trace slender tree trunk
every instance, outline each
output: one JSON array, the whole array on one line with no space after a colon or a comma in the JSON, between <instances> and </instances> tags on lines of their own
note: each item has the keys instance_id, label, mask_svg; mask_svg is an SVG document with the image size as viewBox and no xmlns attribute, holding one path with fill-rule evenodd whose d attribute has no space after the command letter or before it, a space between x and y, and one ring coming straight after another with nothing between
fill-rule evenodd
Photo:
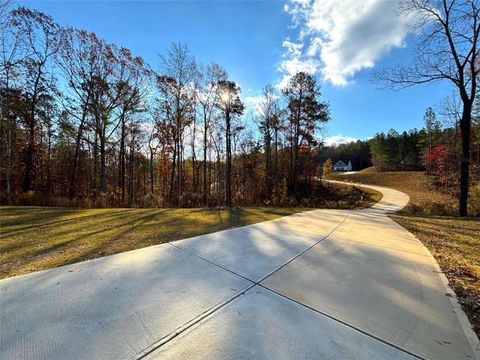
<instances>
[{"instance_id":1,"label":"slender tree trunk","mask_svg":"<svg viewBox=\"0 0 480 360\"><path fill-rule=\"evenodd\" d=\"M207 116L204 116L204 123L203 144L203 202L206 207L208 203L208 198L207 177L207 151L208 131L208 127Z\"/></svg>"},{"instance_id":2,"label":"slender tree trunk","mask_svg":"<svg viewBox=\"0 0 480 360\"><path fill-rule=\"evenodd\" d=\"M295 125L294 136L294 142L293 163L292 185L292 195L296 195L297 191L297 187L298 165L299 144L300 122L299 117L296 121Z\"/></svg>"},{"instance_id":3,"label":"slender tree trunk","mask_svg":"<svg viewBox=\"0 0 480 360\"><path fill-rule=\"evenodd\" d=\"M231 143L230 114L228 109L225 114L226 118L226 206L231 208L232 204L231 171L232 166L231 161Z\"/></svg>"},{"instance_id":4,"label":"slender tree trunk","mask_svg":"<svg viewBox=\"0 0 480 360\"><path fill-rule=\"evenodd\" d=\"M47 194L51 196L53 188L53 184L51 176L51 158L52 138L52 133L51 124L49 124L47 129L48 133L47 132L48 137L47 150L47 162L46 166L47 184Z\"/></svg>"},{"instance_id":5,"label":"slender tree trunk","mask_svg":"<svg viewBox=\"0 0 480 360\"><path fill-rule=\"evenodd\" d=\"M132 142L130 148L130 153L129 174L129 206L133 205L134 185L134 141L135 141L133 137L132 138Z\"/></svg>"},{"instance_id":6,"label":"slender tree trunk","mask_svg":"<svg viewBox=\"0 0 480 360\"><path fill-rule=\"evenodd\" d=\"M102 126L102 130L100 136L100 187L100 191L101 193L105 193L107 189L106 168L106 131L105 127Z\"/></svg>"},{"instance_id":7,"label":"slender tree trunk","mask_svg":"<svg viewBox=\"0 0 480 360\"><path fill-rule=\"evenodd\" d=\"M26 192L31 190L32 186L33 168L34 164L35 140L35 126L34 119L32 116L29 120L29 124L28 141L25 162L25 171L23 183L23 191Z\"/></svg>"},{"instance_id":8,"label":"slender tree trunk","mask_svg":"<svg viewBox=\"0 0 480 360\"><path fill-rule=\"evenodd\" d=\"M265 193L266 199L271 199L272 193L272 176L271 153L271 139L270 130L268 129L266 130L265 139L265 160L266 176L265 183L266 195Z\"/></svg>"},{"instance_id":9,"label":"slender tree trunk","mask_svg":"<svg viewBox=\"0 0 480 360\"><path fill-rule=\"evenodd\" d=\"M175 170L177 165L176 161L177 151L177 141L178 140L174 139L174 147L172 159L171 179L170 182L170 197L173 197L174 193L175 183Z\"/></svg>"},{"instance_id":10,"label":"slender tree trunk","mask_svg":"<svg viewBox=\"0 0 480 360\"><path fill-rule=\"evenodd\" d=\"M33 105L29 116L28 127L28 139L26 155L25 162L25 171L23 183L23 191L26 192L31 190L32 186L33 168L34 164L35 140L35 125L34 114L35 108Z\"/></svg>"},{"instance_id":11,"label":"slender tree trunk","mask_svg":"<svg viewBox=\"0 0 480 360\"><path fill-rule=\"evenodd\" d=\"M94 198L96 199L98 194L98 140L99 136L98 135L98 131L95 131L95 136L94 140L93 153L94 151L93 158L93 162L94 160L93 167L93 173L92 186L94 194Z\"/></svg>"},{"instance_id":12,"label":"slender tree trunk","mask_svg":"<svg viewBox=\"0 0 480 360\"><path fill-rule=\"evenodd\" d=\"M275 126L274 133L274 169L273 171L274 181L275 187L278 183L278 130Z\"/></svg>"},{"instance_id":13,"label":"slender tree trunk","mask_svg":"<svg viewBox=\"0 0 480 360\"><path fill-rule=\"evenodd\" d=\"M6 191L8 200L8 204L11 204L11 199L12 189L11 184L13 163L12 158L13 135L13 130L12 132L13 125L14 127L13 121L8 121L7 138L7 155L6 178Z\"/></svg>"},{"instance_id":14,"label":"slender tree trunk","mask_svg":"<svg viewBox=\"0 0 480 360\"><path fill-rule=\"evenodd\" d=\"M192 159L192 179L193 185L192 183L193 192L197 192L196 171L195 165L196 165L195 145L196 133L196 117L194 114L193 119L193 124L192 139L191 143Z\"/></svg>"},{"instance_id":15,"label":"slender tree trunk","mask_svg":"<svg viewBox=\"0 0 480 360\"><path fill-rule=\"evenodd\" d=\"M119 159L119 183L121 190L121 197L122 205L125 201L125 145L126 127L125 120L124 116L122 116L121 121L121 136L120 140Z\"/></svg>"},{"instance_id":16,"label":"slender tree trunk","mask_svg":"<svg viewBox=\"0 0 480 360\"><path fill-rule=\"evenodd\" d=\"M151 195L155 194L154 193L154 153L155 153L151 148L150 151L150 158L149 163L150 177L150 181Z\"/></svg>"},{"instance_id":17,"label":"slender tree trunk","mask_svg":"<svg viewBox=\"0 0 480 360\"><path fill-rule=\"evenodd\" d=\"M2 119L5 120L6 134L6 150L5 148L6 156L6 185L7 203L11 205L12 185L12 171L13 165L12 157L13 135L13 130L15 127L15 122L14 118L10 114L10 97L9 76L9 72L7 69L6 73L5 86L5 102L2 107L3 113Z\"/></svg>"},{"instance_id":18,"label":"slender tree trunk","mask_svg":"<svg viewBox=\"0 0 480 360\"><path fill-rule=\"evenodd\" d=\"M106 177L106 147L105 140L102 136L102 138L100 138L100 187L99 189L101 193L105 193L107 184Z\"/></svg>"},{"instance_id":19,"label":"slender tree trunk","mask_svg":"<svg viewBox=\"0 0 480 360\"><path fill-rule=\"evenodd\" d=\"M69 186L69 195L70 199L73 199L75 195L76 175L77 168L80 149L81 137L82 137L84 121L85 121L86 115L85 110L84 112L77 132L75 150L72 166L70 177Z\"/></svg>"}]
</instances>

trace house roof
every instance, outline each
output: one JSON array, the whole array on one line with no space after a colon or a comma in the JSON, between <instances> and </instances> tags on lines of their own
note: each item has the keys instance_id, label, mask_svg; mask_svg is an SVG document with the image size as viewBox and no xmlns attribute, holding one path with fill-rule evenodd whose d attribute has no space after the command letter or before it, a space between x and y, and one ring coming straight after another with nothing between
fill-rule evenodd
<instances>
[{"instance_id":1,"label":"house roof","mask_svg":"<svg viewBox=\"0 0 480 360\"><path fill-rule=\"evenodd\" d=\"M335 163L334 167L338 166L341 167L345 167L347 166L347 162L342 161L344 160L339 160Z\"/></svg>"}]
</instances>

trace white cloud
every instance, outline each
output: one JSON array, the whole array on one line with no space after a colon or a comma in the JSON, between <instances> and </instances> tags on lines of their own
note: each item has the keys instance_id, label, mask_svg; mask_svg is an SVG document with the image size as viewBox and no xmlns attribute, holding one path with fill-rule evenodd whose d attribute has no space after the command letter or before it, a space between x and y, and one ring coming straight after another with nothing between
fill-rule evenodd
<instances>
[{"instance_id":1,"label":"white cloud","mask_svg":"<svg viewBox=\"0 0 480 360\"><path fill-rule=\"evenodd\" d=\"M387 53L392 48L404 46L404 41L408 31L407 26L413 19L398 15L397 11L398 1L374 0L290 0L285 7L285 11L292 16L292 21L300 30L299 37L297 42L286 40L283 44L285 50L284 59L278 68L284 75L283 83L298 70L303 70L312 73L321 73L324 79L335 85L343 86L347 84L358 71L372 68L377 60Z\"/></svg>"},{"instance_id":2,"label":"white cloud","mask_svg":"<svg viewBox=\"0 0 480 360\"><path fill-rule=\"evenodd\" d=\"M283 43L282 45L284 49L284 59L281 63L278 69L284 76L283 78L277 86L279 89L283 88L287 85L289 78L296 73L300 71L306 72L312 74L316 73L318 69L318 61L311 57L309 58L303 56L303 44L293 42L287 39Z\"/></svg>"},{"instance_id":3,"label":"white cloud","mask_svg":"<svg viewBox=\"0 0 480 360\"><path fill-rule=\"evenodd\" d=\"M337 145L351 142L355 142L359 139L352 137L348 136L344 136L339 134L340 135L336 135L328 137L323 140L326 146Z\"/></svg>"},{"instance_id":4,"label":"white cloud","mask_svg":"<svg viewBox=\"0 0 480 360\"><path fill-rule=\"evenodd\" d=\"M251 96L243 97L242 100L245 106L247 111L245 112L253 111L258 113L260 110L263 99L263 96L258 95L260 96Z\"/></svg>"},{"instance_id":5,"label":"white cloud","mask_svg":"<svg viewBox=\"0 0 480 360\"><path fill-rule=\"evenodd\" d=\"M247 96L242 98L242 100L248 112L249 110L257 113L261 113L263 108L265 104L265 96L263 95L259 95L255 96ZM273 99L277 99L279 98L276 94L275 96L274 94Z\"/></svg>"},{"instance_id":6,"label":"white cloud","mask_svg":"<svg viewBox=\"0 0 480 360\"><path fill-rule=\"evenodd\" d=\"M244 97L243 100L245 103L253 105L257 105L260 104L263 98L262 96L246 96L248 97Z\"/></svg>"}]
</instances>

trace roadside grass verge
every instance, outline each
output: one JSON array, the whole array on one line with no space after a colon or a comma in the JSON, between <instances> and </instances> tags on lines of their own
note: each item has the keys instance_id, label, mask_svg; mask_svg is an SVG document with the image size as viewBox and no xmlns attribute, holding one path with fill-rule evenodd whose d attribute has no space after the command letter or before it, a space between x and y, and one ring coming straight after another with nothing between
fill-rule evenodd
<instances>
[{"instance_id":1,"label":"roadside grass verge","mask_svg":"<svg viewBox=\"0 0 480 360\"><path fill-rule=\"evenodd\" d=\"M140 248L259 222L271 220L284 216L313 209L309 208L270 208L266 207L221 209L136 209L129 208L83 209L36 207L2 206L0 210L0 278L13 276L73 263Z\"/></svg>"},{"instance_id":2,"label":"roadside grass verge","mask_svg":"<svg viewBox=\"0 0 480 360\"><path fill-rule=\"evenodd\" d=\"M449 281L470 321L474 331L480 337L480 217L461 218L456 217L458 206L456 199L435 187L432 177L420 172L376 172L372 167L353 174L331 174L328 178L343 181L349 181L388 187L405 192L410 196L410 203L401 211L390 217L411 232L428 248L439 264ZM472 197L470 202L475 202L476 198Z\"/></svg>"},{"instance_id":3,"label":"roadside grass verge","mask_svg":"<svg viewBox=\"0 0 480 360\"><path fill-rule=\"evenodd\" d=\"M480 224L479 219L469 219L444 217L410 216L391 216L391 218L411 232L427 246L449 280L450 285L455 292L467 315L475 332L480 336Z\"/></svg>"}]
</instances>

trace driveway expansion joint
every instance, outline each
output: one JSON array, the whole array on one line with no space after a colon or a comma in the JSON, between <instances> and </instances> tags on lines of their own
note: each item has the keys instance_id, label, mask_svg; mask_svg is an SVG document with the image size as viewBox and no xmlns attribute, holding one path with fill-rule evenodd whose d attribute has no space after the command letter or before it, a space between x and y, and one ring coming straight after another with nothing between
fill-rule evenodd
<instances>
[{"instance_id":1,"label":"driveway expansion joint","mask_svg":"<svg viewBox=\"0 0 480 360\"><path fill-rule=\"evenodd\" d=\"M252 283L252 284L243 289L233 296L223 302L219 303L180 327L171 333L138 354L136 358L138 360L142 359L151 354L181 334L200 322L204 319L212 315L219 310L244 294L257 285L263 287L260 283L268 278L310 250L333 234L340 226L344 224L349 215L347 214L337 226L326 235L272 271L257 281L252 280L224 266L203 257L182 247L180 247L172 243L167 243L171 246L218 267ZM271 289L265 288L268 290L273 291Z\"/></svg>"},{"instance_id":2,"label":"driveway expansion joint","mask_svg":"<svg viewBox=\"0 0 480 360\"><path fill-rule=\"evenodd\" d=\"M242 290L227 300L211 308L175 331L171 334L160 340L144 351L135 359L139 360L142 359L158 350L172 340L202 321L212 316L218 311L243 295L256 286L258 286L273 293L281 297L326 317L366 336L404 353L422 360L428 360L428 359L393 344L337 318L294 299L268 287L268 286L261 284L264 281L305 254L319 244L325 241L338 229L346 222L350 215L348 213L337 226L326 235L303 250L283 264L264 276L258 281L250 279L222 265L207 259L197 254L172 243L168 244L172 246L220 268L244 279L252 283L252 284Z\"/></svg>"}]
</instances>

